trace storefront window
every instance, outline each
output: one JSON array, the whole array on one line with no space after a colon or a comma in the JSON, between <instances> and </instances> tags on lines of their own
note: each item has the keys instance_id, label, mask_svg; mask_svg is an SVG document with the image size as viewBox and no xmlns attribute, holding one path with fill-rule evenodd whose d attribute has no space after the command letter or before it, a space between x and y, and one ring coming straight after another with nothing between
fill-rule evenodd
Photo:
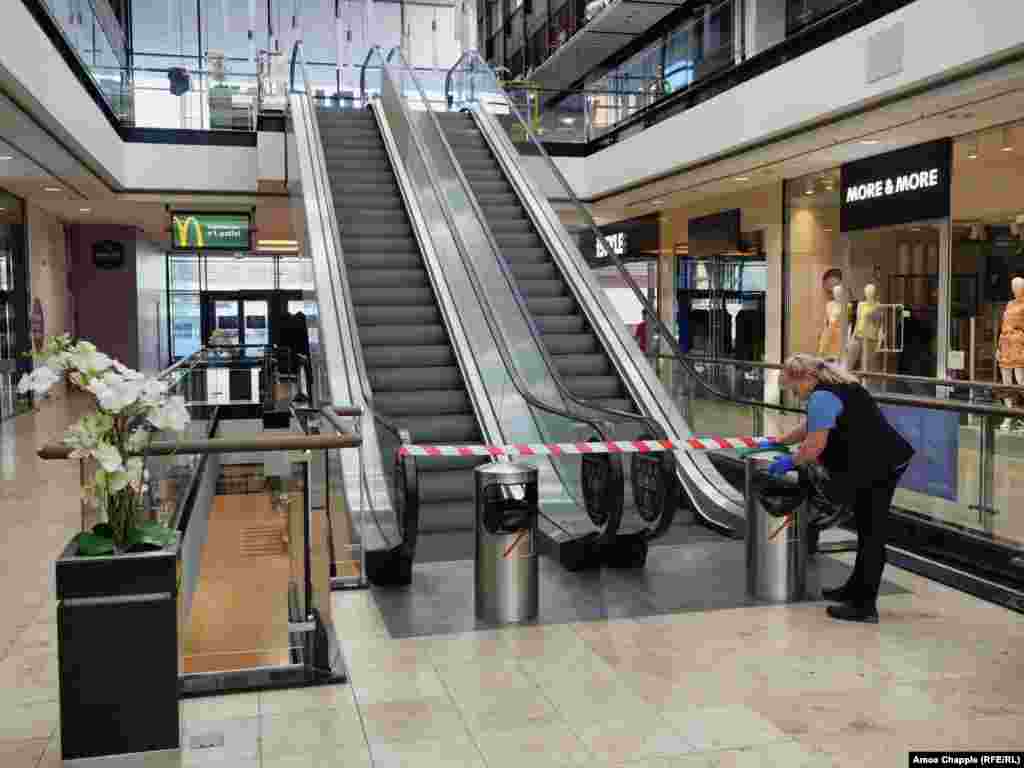
<instances>
[{"instance_id":1,"label":"storefront window","mask_svg":"<svg viewBox=\"0 0 1024 768\"><path fill-rule=\"evenodd\" d=\"M233 256L206 256L206 290L219 291L273 290L275 286L275 261L273 257L245 255L237 257Z\"/></svg>"}]
</instances>

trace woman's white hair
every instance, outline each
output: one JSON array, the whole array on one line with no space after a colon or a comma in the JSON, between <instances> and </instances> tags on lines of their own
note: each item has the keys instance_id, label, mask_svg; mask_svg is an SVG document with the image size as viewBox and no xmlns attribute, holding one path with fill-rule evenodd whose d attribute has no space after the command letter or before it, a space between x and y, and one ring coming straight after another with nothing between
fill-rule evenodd
<instances>
[{"instance_id":1,"label":"woman's white hair","mask_svg":"<svg viewBox=\"0 0 1024 768\"><path fill-rule=\"evenodd\" d=\"M783 373L787 378L796 379L810 377L821 383L834 385L847 384L858 384L859 380L843 368L818 357L808 354L800 353L792 356L784 362Z\"/></svg>"}]
</instances>

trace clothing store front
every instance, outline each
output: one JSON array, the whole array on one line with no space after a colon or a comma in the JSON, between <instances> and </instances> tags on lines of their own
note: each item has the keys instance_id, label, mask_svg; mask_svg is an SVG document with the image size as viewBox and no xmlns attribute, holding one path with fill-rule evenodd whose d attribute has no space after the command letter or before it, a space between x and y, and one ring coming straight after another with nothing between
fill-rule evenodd
<instances>
[{"instance_id":1,"label":"clothing store front","mask_svg":"<svg viewBox=\"0 0 1024 768\"><path fill-rule=\"evenodd\" d=\"M786 353L809 352L840 363L855 371L873 371L929 377L944 376L948 368L963 368L950 335L950 234L952 142L947 139L868 158L829 171L787 183L787 260L788 282L786 338ZM969 290L958 285L956 296L966 295Z\"/></svg>"},{"instance_id":2,"label":"clothing store front","mask_svg":"<svg viewBox=\"0 0 1024 768\"><path fill-rule=\"evenodd\" d=\"M786 182L784 353L814 353L841 363L854 372L873 372L1000 384L1024 380L1024 190L1024 163L1013 127L997 127L975 134L943 139L875 156ZM921 516L1024 543L1024 526L1009 512L1015 501L1011 489L1021 481L1018 468L1024 453L1024 429L1014 421L1003 422L990 453L996 480L984 510L978 502L982 482L981 421L951 411L885 406L887 417L914 443L917 453L896 494L895 505ZM863 378L868 388L925 397L962 398L985 395L985 389ZM1007 405L1021 406L1023 400L1012 391L996 387L990 391Z\"/></svg>"}]
</instances>

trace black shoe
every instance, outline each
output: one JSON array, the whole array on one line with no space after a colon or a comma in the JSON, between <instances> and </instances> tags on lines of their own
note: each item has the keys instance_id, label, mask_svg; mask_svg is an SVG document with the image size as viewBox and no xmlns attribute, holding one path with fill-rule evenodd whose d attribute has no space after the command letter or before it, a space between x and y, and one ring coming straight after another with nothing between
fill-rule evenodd
<instances>
[{"instance_id":1,"label":"black shoe","mask_svg":"<svg viewBox=\"0 0 1024 768\"><path fill-rule=\"evenodd\" d=\"M838 602L842 603L851 601L853 596L851 591L847 585L835 588L822 588L822 598L827 601Z\"/></svg>"},{"instance_id":2,"label":"black shoe","mask_svg":"<svg viewBox=\"0 0 1024 768\"><path fill-rule=\"evenodd\" d=\"M828 615L835 619L842 620L876 624L880 621L876 608L867 608L850 604L844 604L836 606L828 606L827 611Z\"/></svg>"}]
</instances>

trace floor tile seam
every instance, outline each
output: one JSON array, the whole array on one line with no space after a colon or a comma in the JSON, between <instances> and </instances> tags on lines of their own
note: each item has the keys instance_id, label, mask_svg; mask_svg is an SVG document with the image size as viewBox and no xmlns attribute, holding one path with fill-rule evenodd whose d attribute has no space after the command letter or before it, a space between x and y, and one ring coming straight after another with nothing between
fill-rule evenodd
<instances>
[{"instance_id":1,"label":"floor tile seam","mask_svg":"<svg viewBox=\"0 0 1024 768\"><path fill-rule=\"evenodd\" d=\"M432 655L428 653L428 657L440 682L457 713L462 724L467 737L474 748L481 762L486 768L490 768L490 764L482 747L475 734L470 727L461 709L456 701L452 690L442 676Z\"/></svg>"}]
</instances>

